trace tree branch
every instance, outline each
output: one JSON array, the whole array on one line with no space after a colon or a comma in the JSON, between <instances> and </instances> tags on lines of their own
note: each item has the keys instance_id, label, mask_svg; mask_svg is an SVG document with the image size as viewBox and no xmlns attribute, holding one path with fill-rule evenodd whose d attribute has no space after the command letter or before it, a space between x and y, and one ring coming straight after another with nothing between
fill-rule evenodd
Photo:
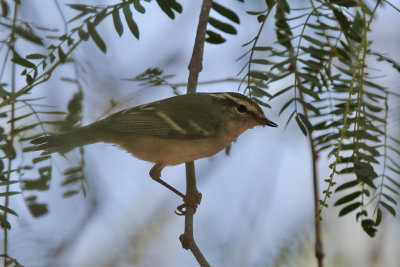
<instances>
[{"instance_id":1,"label":"tree branch","mask_svg":"<svg viewBox=\"0 0 400 267\"><path fill-rule=\"evenodd\" d=\"M16 39L15 34L15 28L17 16L18 7L19 3L18 1L14 1L14 8L12 24L13 26L10 35L9 49L8 52L11 51L15 57L15 43ZM8 256L8 229L6 225L3 225L3 234L4 232L3 241L3 265L4 267L8 266L7 260ZM11 147L13 147L14 140L14 136L15 120L14 122L15 114L15 102L11 103L10 122L10 130L9 134L10 138L8 142L10 143ZM16 82L16 67L13 61L11 64L11 94L15 94ZM8 195L10 187L8 183L5 188L4 205L7 210L9 207L9 197ZM7 167L8 173L6 178L6 182L11 180L11 176L12 162L13 158L8 158L8 163ZM6 222L7 220L8 211L4 210L4 214L3 215Z\"/></svg>"},{"instance_id":2,"label":"tree branch","mask_svg":"<svg viewBox=\"0 0 400 267\"><path fill-rule=\"evenodd\" d=\"M212 0L203 0L199 20L191 61L188 66L189 70L187 93L195 93L197 86L199 73L202 69L202 63L206 31ZM185 221L185 228L184 233L179 237L183 248L188 249L192 252L200 266L210 266L195 242L193 234L193 219L194 207L186 206ZM199 200L200 193L197 191L195 175L195 169L194 162L188 162L186 165L186 197L190 202L195 203Z\"/></svg>"},{"instance_id":3,"label":"tree branch","mask_svg":"<svg viewBox=\"0 0 400 267\"><path fill-rule=\"evenodd\" d=\"M312 160L313 182L314 203L315 223L315 254L318 263L318 267L323 267L323 261L324 255L322 239L321 226L321 222L319 208L319 181L317 169L318 154L315 147L315 143L311 131L308 134L309 143L311 151ZM308 111L306 107L302 104L304 114L308 120L309 118ZM301 90L299 90L299 97L305 101L304 96Z\"/></svg>"}]
</instances>

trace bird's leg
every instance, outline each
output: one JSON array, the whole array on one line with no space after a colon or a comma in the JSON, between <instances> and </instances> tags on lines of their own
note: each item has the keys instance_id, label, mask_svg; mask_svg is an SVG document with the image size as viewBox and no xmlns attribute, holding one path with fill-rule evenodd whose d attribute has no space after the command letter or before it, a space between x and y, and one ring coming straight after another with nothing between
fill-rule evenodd
<instances>
[{"instance_id":1,"label":"bird's leg","mask_svg":"<svg viewBox=\"0 0 400 267\"><path fill-rule=\"evenodd\" d=\"M185 214L184 207L189 206L193 207L194 211L195 212L197 208L197 205L200 204L201 198L201 193L197 192L198 193L195 198L195 201L191 201L192 198L189 198L179 191L160 178L162 169L166 166L161 163L156 163L151 169L149 174L152 179L170 190L182 198L184 202L184 204L177 206L178 212L175 212L179 215L183 215Z\"/></svg>"}]
</instances>

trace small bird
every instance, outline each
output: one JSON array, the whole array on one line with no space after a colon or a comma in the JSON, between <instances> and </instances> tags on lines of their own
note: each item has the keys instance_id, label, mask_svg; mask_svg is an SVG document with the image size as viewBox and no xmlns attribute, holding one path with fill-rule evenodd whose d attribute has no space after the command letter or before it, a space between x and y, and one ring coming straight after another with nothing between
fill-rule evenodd
<instances>
[{"instance_id":1,"label":"small bird","mask_svg":"<svg viewBox=\"0 0 400 267\"><path fill-rule=\"evenodd\" d=\"M101 120L65 133L40 137L30 142L36 146L34 150L43 150L42 155L46 155L56 152L65 153L76 147L99 142L116 144L138 158L147 161L155 163L149 173L152 178L185 199L184 195L161 179L161 171L165 166L181 164L214 155L225 148L241 134L248 129L258 125L277 127L275 123L267 119L259 105L249 98L241 94L232 92L222 93L195 93L176 96L126 109L113 114Z\"/></svg>"}]
</instances>

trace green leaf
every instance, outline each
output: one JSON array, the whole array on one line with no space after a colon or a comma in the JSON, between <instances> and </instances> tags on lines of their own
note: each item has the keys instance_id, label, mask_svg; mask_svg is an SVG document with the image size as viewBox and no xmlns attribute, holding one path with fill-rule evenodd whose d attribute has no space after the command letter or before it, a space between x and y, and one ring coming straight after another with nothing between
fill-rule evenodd
<instances>
[{"instance_id":1,"label":"green leaf","mask_svg":"<svg viewBox=\"0 0 400 267\"><path fill-rule=\"evenodd\" d=\"M78 182L79 181L85 180L83 179L85 178L81 175L70 175L72 176L68 176L61 184L63 186Z\"/></svg>"},{"instance_id":2,"label":"green leaf","mask_svg":"<svg viewBox=\"0 0 400 267\"><path fill-rule=\"evenodd\" d=\"M396 212L394 208L388 204L382 201L380 201L379 204L383 206L386 210L394 216L396 216Z\"/></svg>"},{"instance_id":3,"label":"green leaf","mask_svg":"<svg viewBox=\"0 0 400 267\"><path fill-rule=\"evenodd\" d=\"M107 13L107 8L103 8L101 11L96 14L94 19L93 21L93 25L96 26L106 17Z\"/></svg>"},{"instance_id":4,"label":"green leaf","mask_svg":"<svg viewBox=\"0 0 400 267\"><path fill-rule=\"evenodd\" d=\"M271 108L272 107L268 104L262 101L257 98L254 98L253 96L252 100L258 104L267 108Z\"/></svg>"},{"instance_id":5,"label":"green leaf","mask_svg":"<svg viewBox=\"0 0 400 267\"><path fill-rule=\"evenodd\" d=\"M89 34L85 32L82 28L79 28L78 30L78 34L81 39L85 41L87 41L89 38Z\"/></svg>"},{"instance_id":6,"label":"green leaf","mask_svg":"<svg viewBox=\"0 0 400 267\"><path fill-rule=\"evenodd\" d=\"M48 209L46 204L36 203L30 203L29 202L28 207L33 217L39 217L47 213L48 213Z\"/></svg>"},{"instance_id":7,"label":"green leaf","mask_svg":"<svg viewBox=\"0 0 400 267\"><path fill-rule=\"evenodd\" d=\"M362 193L361 191L357 191L355 192L354 192L339 199L339 200L335 202L334 206L342 205L343 204L351 201L355 199L361 195Z\"/></svg>"},{"instance_id":8,"label":"green leaf","mask_svg":"<svg viewBox=\"0 0 400 267\"><path fill-rule=\"evenodd\" d=\"M272 62L268 60L264 59L252 59L248 62L255 64L270 65Z\"/></svg>"},{"instance_id":9,"label":"green leaf","mask_svg":"<svg viewBox=\"0 0 400 267\"><path fill-rule=\"evenodd\" d=\"M308 132L311 133L312 133L313 129L313 127L309 120L308 119L304 114L300 113L296 114L298 115L304 125L307 129Z\"/></svg>"},{"instance_id":10,"label":"green leaf","mask_svg":"<svg viewBox=\"0 0 400 267\"><path fill-rule=\"evenodd\" d=\"M114 8L112 12L112 15L114 27L119 36L122 36L123 32L123 27L118 8Z\"/></svg>"},{"instance_id":11,"label":"green leaf","mask_svg":"<svg viewBox=\"0 0 400 267\"><path fill-rule=\"evenodd\" d=\"M103 53L106 53L107 47L106 49L106 45L100 36L95 29L92 23L90 22L87 23L88 32L90 36L95 43Z\"/></svg>"},{"instance_id":12,"label":"green leaf","mask_svg":"<svg viewBox=\"0 0 400 267\"><path fill-rule=\"evenodd\" d=\"M14 57L14 58L10 60L16 64L20 65L24 67L31 68L36 68L36 65L33 63L29 61L28 60L21 57Z\"/></svg>"},{"instance_id":13,"label":"green leaf","mask_svg":"<svg viewBox=\"0 0 400 267\"><path fill-rule=\"evenodd\" d=\"M80 11L86 11L88 8L88 6L84 4L68 4L66 5L73 9Z\"/></svg>"},{"instance_id":14,"label":"green leaf","mask_svg":"<svg viewBox=\"0 0 400 267\"><path fill-rule=\"evenodd\" d=\"M231 25L227 23L222 22L214 18L210 17L209 20L209 24L218 29L226 33L235 35L237 32L235 28Z\"/></svg>"},{"instance_id":15,"label":"green leaf","mask_svg":"<svg viewBox=\"0 0 400 267\"><path fill-rule=\"evenodd\" d=\"M214 10L223 16L232 21L238 24L240 23L239 17L236 14L236 13L229 9L213 1L212 5L212 9Z\"/></svg>"},{"instance_id":16,"label":"green leaf","mask_svg":"<svg viewBox=\"0 0 400 267\"><path fill-rule=\"evenodd\" d=\"M349 8L350 7L354 7L359 5L358 1L350 0L330 0L330 3L345 7Z\"/></svg>"},{"instance_id":17,"label":"green leaf","mask_svg":"<svg viewBox=\"0 0 400 267\"><path fill-rule=\"evenodd\" d=\"M397 205L397 201L395 200L390 196L384 193L381 194L384 196L384 197L395 205Z\"/></svg>"},{"instance_id":18,"label":"green leaf","mask_svg":"<svg viewBox=\"0 0 400 267\"><path fill-rule=\"evenodd\" d=\"M41 59L46 58L46 56L42 54L38 54L36 53L34 54L30 54L26 56L26 59Z\"/></svg>"},{"instance_id":19,"label":"green leaf","mask_svg":"<svg viewBox=\"0 0 400 267\"><path fill-rule=\"evenodd\" d=\"M17 195L15 194L20 194L21 192L14 191L11 191L7 192L2 192L0 193L0 197L8 196Z\"/></svg>"},{"instance_id":20,"label":"green leaf","mask_svg":"<svg viewBox=\"0 0 400 267\"><path fill-rule=\"evenodd\" d=\"M61 47L58 48L58 52L59 58L61 63L65 63L66 59L66 56Z\"/></svg>"},{"instance_id":21,"label":"green leaf","mask_svg":"<svg viewBox=\"0 0 400 267\"><path fill-rule=\"evenodd\" d=\"M175 0L156 0L157 3L162 10L166 15L172 19L176 18L175 17L173 10L178 11L176 12L181 13L182 11L182 6Z\"/></svg>"},{"instance_id":22,"label":"green leaf","mask_svg":"<svg viewBox=\"0 0 400 267\"><path fill-rule=\"evenodd\" d=\"M0 205L0 210L1 210L7 213L12 214L16 216L18 216L18 214L13 210L9 208L2 205Z\"/></svg>"},{"instance_id":23,"label":"green leaf","mask_svg":"<svg viewBox=\"0 0 400 267\"><path fill-rule=\"evenodd\" d=\"M5 0L1 0L3 1L0 1L0 3L2 10L2 16L6 18L8 16L9 8L8 4Z\"/></svg>"},{"instance_id":24,"label":"green leaf","mask_svg":"<svg viewBox=\"0 0 400 267\"><path fill-rule=\"evenodd\" d=\"M141 5L140 0L135 0L133 1L134 7L139 13L140 13L144 14L145 12L145 8Z\"/></svg>"},{"instance_id":25,"label":"green leaf","mask_svg":"<svg viewBox=\"0 0 400 267\"><path fill-rule=\"evenodd\" d=\"M133 19L133 15L130 9L129 4L124 4L123 7L123 11L125 18L126 21L130 30L132 33L136 38L137 39L139 39L139 30L137 25Z\"/></svg>"},{"instance_id":26,"label":"green leaf","mask_svg":"<svg viewBox=\"0 0 400 267\"><path fill-rule=\"evenodd\" d=\"M79 194L80 191L78 190L72 190L65 192L63 195L63 197L69 197Z\"/></svg>"},{"instance_id":27,"label":"green leaf","mask_svg":"<svg viewBox=\"0 0 400 267\"><path fill-rule=\"evenodd\" d=\"M363 219L361 223L363 229L370 237L374 237L377 231L378 230L374 227L375 223L373 220L369 219Z\"/></svg>"},{"instance_id":28,"label":"green leaf","mask_svg":"<svg viewBox=\"0 0 400 267\"><path fill-rule=\"evenodd\" d=\"M5 216L2 215L4 214L0 214L0 224L2 228L12 229L11 228L11 227L10 223L6 220Z\"/></svg>"},{"instance_id":29,"label":"green leaf","mask_svg":"<svg viewBox=\"0 0 400 267\"><path fill-rule=\"evenodd\" d=\"M326 47L327 44L324 42L322 42L319 40L309 36L310 35L303 35L303 38L308 41L315 45L322 47Z\"/></svg>"},{"instance_id":30,"label":"green leaf","mask_svg":"<svg viewBox=\"0 0 400 267\"><path fill-rule=\"evenodd\" d=\"M276 97L280 95L285 93L294 87L294 85L291 85L279 91L270 97L270 101L271 100Z\"/></svg>"},{"instance_id":31,"label":"green leaf","mask_svg":"<svg viewBox=\"0 0 400 267\"><path fill-rule=\"evenodd\" d=\"M299 113L297 114L296 114L295 118L298 125L301 130L306 137L307 135L307 130L303 123L299 117Z\"/></svg>"},{"instance_id":32,"label":"green leaf","mask_svg":"<svg viewBox=\"0 0 400 267\"><path fill-rule=\"evenodd\" d=\"M352 180L354 181L350 181L343 184L336 188L335 193L336 193L343 190L353 187L359 184L360 183L356 180Z\"/></svg>"},{"instance_id":33,"label":"green leaf","mask_svg":"<svg viewBox=\"0 0 400 267\"><path fill-rule=\"evenodd\" d=\"M295 98L292 98L284 104L279 112L279 116L282 112L283 114L283 112L290 104L296 100Z\"/></svg>"},{"instance_id":34,"label":"green leaf","mask_svg":"<svg viewBox=\"0 0 400 267\"><path fill-rule=\"evenodd\" d=\"M382 212L380 208L377 208L377 211L375 224L376 226L380 225L382 218Z\"/></svg>"},{"instance_id":35,"label":"green leaf","mask_svg":"<svg viewBox=\"0 0 400 267\"><path fill-rule=\"evenodd\" d=\"M257 97L269 97L270 99L271 95L270 94L260 88L259 88L256 86L250 86L247 88L251 89L251 94Z\"/></svg>"},{"instance_id":36,"label":"green leaf","mask_svg":"<svg viewBox=\"0 0 400 267\"><path fill-rule=\"evenodd\" d=\"M205 41L212 44L220 44L225 42L226 40L219 34L213 31L209 30L206 31L207 36Z\"/></svg>"},{"instance_id":37,"label":"green leaf","mask_svg":"<svg viewBox=\"0 0 400 267\"><path fill-rule=\"evenodd\" d=\"M47 156L43 156L37 157L32 159L32 163L35 164L42 161L49 159L50 159L50 157L48 154Z\"/></svg>"},{"instance_id":38,"label":"green leaf","mask_svg":"<svg viewBox=\"0 0 400 267\"><path fill-rule=\"evenodd\" d=\"M266 46L268 47L261 46L257 46L252 50L257 51L271 51L272 49L272 47Z\"/></svg>"},{"instance_id":39,"label":"green leaf","mask_svg":"<svg viewBox=\"0 0 400 267\"><path fill-rule=\"evenodd\" d=\"M357 202L353 203L341 209L341 212L340 210L339 215L340 217L345 215L353 211L362 205L362 203L360 202Z\"/></svg>"},{"instance_id":40,"label":"green leaf","mask_svg":"<svg viewBox=\"0 0 400 267\"><path fill-rule=\"evenodd\" d=\"M268 75L263 72L259 71L250 71L249 73L248 71L248 76L252 77L250 78L258 79L266 81L269 79Z\"/></svg>"},{"instance_id":41,"label":"green leaf","mask_svg":"<svg viewBox=\"0 0 400 267\"><path fill-rule=\"evenodd\" d=\"M74 174L78 172L81 172L83 167L81 166L77 167L69 168L65 170L64 169L63 175L69 175Z\"/></svg>"}]
</instances>

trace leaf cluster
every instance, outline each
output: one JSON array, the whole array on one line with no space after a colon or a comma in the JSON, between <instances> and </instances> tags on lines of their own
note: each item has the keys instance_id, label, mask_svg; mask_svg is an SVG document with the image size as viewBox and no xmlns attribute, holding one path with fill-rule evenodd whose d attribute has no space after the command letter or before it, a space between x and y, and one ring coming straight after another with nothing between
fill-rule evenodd
<instances>
[{"instance_id":1,"label":"leaf cluster","mask_svg":"<svg viewBox=\"0 0 400 267\"><path fill-rule=\"evenodd\" d=\"M332 161L330 165L332 175L325 180L327 184L323 198L320 202L321 208L328 206L327 199L333 194L332 189L337 183L333 180L337 176L342 176L347 181L334 191L345 194L334 204L341 207L339 217L356 210L356 220L361 219L361 225L368 235L374 236L382 217L382 208L394 216L400 189L400 167L399 163L400 149L400 141L388 129L389 119L391 90L377 83L375 78L369 73L374 71L368 66L368 60L376 59L381 62L389 62L396 71L399 65L392 59L371 52L371 41L368 34L373 20L380 5L378 1L372 10L362 2L350 1L312 1L312 7L293 10L287 1L279 1L269 4L266 11L248 13L261 21L260 30L256 37L244 46L252 46L242 57L250 56L242 71L247 71L243 80L246 84L245 90L261 101L286 97L286 101L280 109L279 114L290 111L286 125L294 118L301 131L306 135L311 135L311 141L317 152L327 151ZM266 21L274 11L276 42L274 47L261 45L259 40ZM269 86L277 82L289 84L272 94L268 90Z\"/></svg>"}]
</instances>

